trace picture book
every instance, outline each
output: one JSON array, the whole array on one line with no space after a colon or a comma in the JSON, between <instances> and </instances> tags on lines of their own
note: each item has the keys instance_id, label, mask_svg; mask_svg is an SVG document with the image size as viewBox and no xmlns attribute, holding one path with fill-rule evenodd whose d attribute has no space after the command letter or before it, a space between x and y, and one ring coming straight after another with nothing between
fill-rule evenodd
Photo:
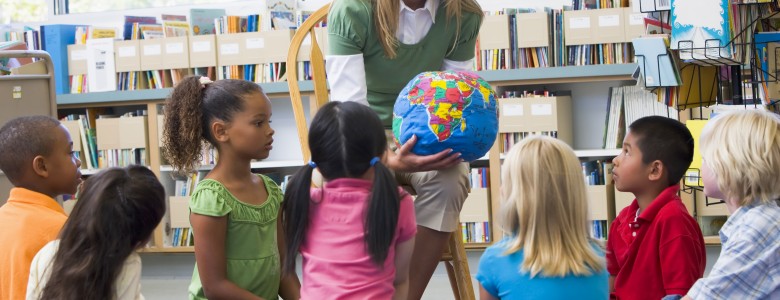
<instances>
[{"instance_id":1,"label":"picture book","mask_svg":"<svg viewBox=\"0 0 780 300\"><path fill-rule=\"evenodd\" d=\"M729 42L731 37L728 14L729 0L674 0L671 6L671 20L672 30L671 49L680 49L680 58L686 60L692 59L707 60L717 60L721 58L728 58L732 56L731 46Z\"/></svg>"}]
</instances>

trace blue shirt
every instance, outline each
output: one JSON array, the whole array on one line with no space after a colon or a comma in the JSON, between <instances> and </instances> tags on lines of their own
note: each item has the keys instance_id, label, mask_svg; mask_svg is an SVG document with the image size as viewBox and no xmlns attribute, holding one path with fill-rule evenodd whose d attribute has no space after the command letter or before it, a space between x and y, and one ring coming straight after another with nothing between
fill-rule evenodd
<instances>
[{"instance_id":1,"label":"blue shirt","mask_svg":"<svg viewBox=\"0 0 780 300\"><path fill-rule=\"evenodd\" d=\"M722 245L721 252L708 277L699 279L688 292L688 296L694 299L780 299L780 207L775 203L739 207L728 219L719 232Z\"/></svg>"},{"instance_id":2,"label":"blue shirt","mask_svg":"<svg viewBox=\"0 0 780 300\"><path fill-rule=\"evenodd\" d=\"M533 278L527 273L521 271L524 253L522 249L509 255L504 254L511 239L505 238L495 244L487 248L480 260L476 278L485 290L493 296L500 299L594 299L604 300L609 298L608 283L608 275L605 265L602 271L588 276L580 276L568 275L564 277L545 277L540 274ZM604 257L604 251L595 246L598 256Z\"/></svg>"}]
</instances>

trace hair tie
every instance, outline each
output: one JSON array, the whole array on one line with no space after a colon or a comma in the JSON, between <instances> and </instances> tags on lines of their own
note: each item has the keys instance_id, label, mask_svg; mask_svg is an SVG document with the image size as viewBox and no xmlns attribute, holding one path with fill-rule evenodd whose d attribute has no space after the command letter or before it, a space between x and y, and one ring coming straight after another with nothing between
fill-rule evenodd
<instances>
[{"instance_id":1,"label":"hair tie","mask_svg":"<svg viewBox=\"0 0 780 300\"><path fill-rule=\"evenodd\" d=\"M210 78L205 76L201 76L199 79L199 82L201 86L201 88L205 88L207 84L209 84L213 82Z\"/></svg>"},{"instance_id":2,"label":"hair tie","mask_svg":"<svg viewBox=\"0 0 780 300\"><path fill-rule=\"evenodd\" d=\"M310 161L308 164L310 167L314 169L317 168L317 164L313 161Z\"/></svg>"},{"instance_id":3,"label":"hair tie","mask_svg":"<svg viewBox=\"0 0 780 300\"><path fill-rule=\"evenodd\" d=\"M371 159L370 164L372 166L373 166L379 162L380 160L380 158L375 156L375 157Z\"/></svg>"}]
</instances>

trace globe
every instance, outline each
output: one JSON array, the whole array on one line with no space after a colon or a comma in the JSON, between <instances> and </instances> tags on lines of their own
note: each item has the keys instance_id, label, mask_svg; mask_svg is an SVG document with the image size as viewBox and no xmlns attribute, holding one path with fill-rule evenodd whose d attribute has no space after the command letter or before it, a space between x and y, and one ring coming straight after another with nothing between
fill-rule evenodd
<instances>
[{"instance_id":1,"label":"globe","mask_svg":"<svg viewBox=\"0 0 780 300\"><path fill-rule=\"evenodd\" d=\"M461 153L463 161L474 161L484 156L495 141L498 129L497 109L495 92L487 82L476 74L460 71L438 71L422 73L413 78L404 88L395 102L393 113L393 130L395 141L401 146L413 136L417 135L417 142L411 151L418 155L430 155L448 149Z\"/></svg>"}]
</instances>

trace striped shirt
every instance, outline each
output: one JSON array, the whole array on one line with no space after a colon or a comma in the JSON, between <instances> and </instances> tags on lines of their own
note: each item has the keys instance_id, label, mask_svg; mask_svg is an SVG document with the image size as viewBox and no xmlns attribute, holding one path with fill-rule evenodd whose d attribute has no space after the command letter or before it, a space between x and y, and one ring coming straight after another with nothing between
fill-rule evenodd
<instances>
[{"instance_id":1,"label":"striped shirt","mask_svg":"<svg viewBox=\"0 0 780 300\"><path fill-rule=\"evenodd\" d=\"M780 299L780 207L775 203L754 205L740 207L728 219L720 231L722 250L708 277L699 279L689 291L687 295L694 299Z\"/></svg>"}]
</instances>

